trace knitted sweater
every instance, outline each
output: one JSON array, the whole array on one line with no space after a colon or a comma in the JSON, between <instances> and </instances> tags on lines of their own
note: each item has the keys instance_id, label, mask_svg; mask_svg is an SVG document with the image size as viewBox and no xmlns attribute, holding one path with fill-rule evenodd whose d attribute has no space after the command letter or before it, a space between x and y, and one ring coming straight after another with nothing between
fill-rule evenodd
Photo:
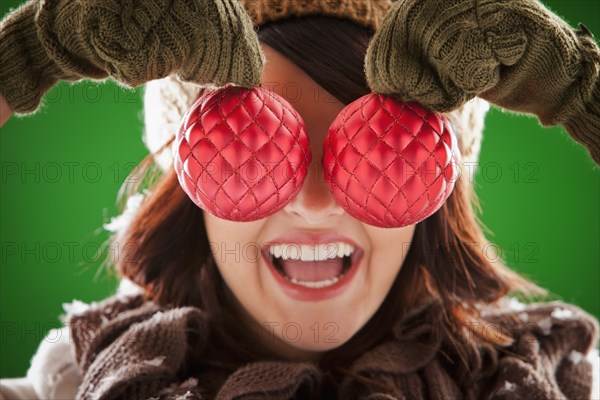
<instances>
[{"instance_id":1,"label":"knitted sweater","mask_svg":"<svg viewBox=\"0 0 600 400\"><path fill-rule=\"evenodd\" d=\"M451 342L455 338L442 336L435 328L437 319L441 317L441 306L437 301L429 300L415 307L393 326L393 337L379 344L352 362L348 369L356 376L369 377L385 386L372 387L355 378L345 377L334 390L329 377L316 363L279 360L256 360L233 370L215 367L219 360L211 360L211 367L205 367L203 356L209 346L218 346L209 318L202 310L194 307L166 308L144 299L140 293L127 296L116 295L84 309L76 306L67 316L73 360L80 377L77 399L227 399L445 399L590 399L592 383L592 366L587 355L598 338L598 323L594 318L577 307L559 301L524 305L513 299L504 299L497 306L482 308L482 314L488 322L511 334L516 339L511 346L496 347L473 337L468 363L470 371L453 354ZM227 349L221 347L217 352L227 359Z\"/></svg>"}]
</instances>

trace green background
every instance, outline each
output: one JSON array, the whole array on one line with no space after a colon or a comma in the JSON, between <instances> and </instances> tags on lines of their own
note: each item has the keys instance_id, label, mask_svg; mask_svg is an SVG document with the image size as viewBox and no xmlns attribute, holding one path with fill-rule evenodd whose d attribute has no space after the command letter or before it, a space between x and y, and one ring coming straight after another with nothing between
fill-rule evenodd
<instances>
[{"instance_id":1,"label":"green background","mask_svg":"<svg viewBox=\"0 0 600 400\"><path fill-rule=\"evenodd\" d=\"M38 344L49 329L60 326L61 303L77 299L87 302L99 300L111 294L116 288L116 281L98 268L105 251L97 249L107 237L101 226L118 211L115 202L117 190L127 174L148 153L142 142L142 90L127 91L111 83L96 83L87 81L74 85L60 83L47 94L44 107L34 116L10 119L1 129L0 174L1 267L0 271L0 377L23 376ZM488 117L475 186L483 208L482 220L492 233L488 237L502 249L502 254L509 265L549 290L557 297L580 306L600 318L599 276L600 262L600 172L584 149L571 140L562 128L542 129L535 118L513 115L494 109ZM600 35L600 1L548 1L544 3L573 25L583 21L593 33ZM2 16L21 1L1 1L0 12Z\"/></svg>"}]
</instances>

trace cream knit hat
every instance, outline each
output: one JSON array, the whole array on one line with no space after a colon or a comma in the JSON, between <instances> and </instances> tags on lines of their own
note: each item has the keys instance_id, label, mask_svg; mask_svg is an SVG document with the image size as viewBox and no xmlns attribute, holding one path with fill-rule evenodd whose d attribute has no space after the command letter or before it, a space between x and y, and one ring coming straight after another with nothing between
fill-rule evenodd
<instances>
[{"instance_id":1,"label":"cream knit hat","mask_svg":"<svg viewBox=\"0 0 600 400\"><path fill-rule=\"evenodd\" d=\"M172 149L168 147L158 152L176 133L182 117L185 112L193 103L199 94L201 88L193 84L181 82L172 76L167 78L153 81L146 84L144 92L144 118L145 128L143 134L143 140L150 152L154 154L155 160L162 171L166 171L173 167ZM463 161L466 165L475 166L478 159L482 138L485 116L489 108L489 103L479 98L475 98L457 110L446 114L456 133Z\"/></svg>"}]
</instances>

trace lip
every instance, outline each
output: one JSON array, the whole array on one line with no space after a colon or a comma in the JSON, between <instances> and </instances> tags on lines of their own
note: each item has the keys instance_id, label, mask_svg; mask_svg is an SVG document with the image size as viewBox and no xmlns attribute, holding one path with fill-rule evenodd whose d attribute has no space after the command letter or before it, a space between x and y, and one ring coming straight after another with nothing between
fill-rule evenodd
<instances>
[{"instance_id":1,"label":"lip","mask_svg":"<svg viewBox=\"0 0 600 400\"><path fill-rule=\"evenodd\" d=\"M268 242L262 247L261 252L262 258L272 274L282 289L289 297L302 301L317 301L326 300L341 295L350 285L361 265L364 252L355 242L346 237L333 233L316 234L308 233L292 233ZM350 268L339 281L329 286L321 288L311 288L295 284L289 281L280 275L271 261L271 255L269 252L270 245L277 244L287 244L292 243L296 244L313 245L331 243L334 242L341 242L350 244L354 247L355 251L352 257L352 263Z\"/></svg>"}]
</instances>

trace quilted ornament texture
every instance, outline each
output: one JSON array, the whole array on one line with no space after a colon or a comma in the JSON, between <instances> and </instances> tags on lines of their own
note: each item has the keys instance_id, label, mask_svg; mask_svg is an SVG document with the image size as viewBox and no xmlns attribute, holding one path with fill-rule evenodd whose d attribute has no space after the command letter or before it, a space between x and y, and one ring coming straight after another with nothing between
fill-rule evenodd
<instances>
[{"instance_id":1,"label":"quilted ornament texture","mask_svg":"<svg viewBox=\"0 0 600 400\"><path fill-rule=\"evenodd\" d=\"M337 202L352 216L368 224L385 228L396 228L415 224L434 214L449 197L459 176L458 164L460 157L457 140L445 116L431 111L418 104L406 103L388 96L371 93L360 98L345 107L331 125L324 143L323 166L326 180Z\"/></svg>"},{"instance_id":2,"label":"quilted ornament texture","mask_svg":"<svg viewBox=\"0 0 600 400\"><path fill-rule=\"evenodd\" d=\"M280 96L259 86L250 89L230 85L208 92L201 96L185 114L176 136L176 144L174 148L174 165L180 185L196 205L215 216L234 221L252 221L266 217L280 210L300 191L312 157L304 122L293 106Z\"/></svg>"}]
</instances>

